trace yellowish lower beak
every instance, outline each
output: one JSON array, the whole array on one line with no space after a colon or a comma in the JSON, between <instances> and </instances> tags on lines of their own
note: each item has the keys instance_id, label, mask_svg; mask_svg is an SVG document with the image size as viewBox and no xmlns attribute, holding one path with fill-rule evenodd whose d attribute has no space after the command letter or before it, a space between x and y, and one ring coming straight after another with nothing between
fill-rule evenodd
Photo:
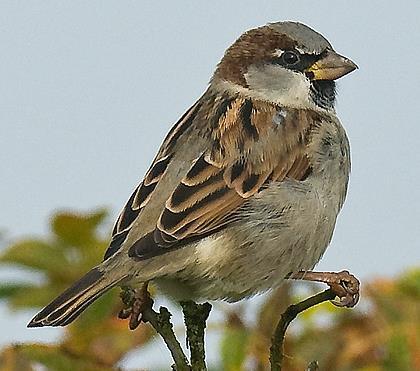
<instances>
[{"instance_id":1,"label":"yellowish lower beak","mask_svg":"<svg viewBox=\"0 0 420 371\"><path fill-rule=\"evenodd\" d=\"M324 57L316 62L305 71L310 74L311 79L316 80L335 80L353 71L359 67L355 63L347 58L333 51L329 51Z\"/></svg>"}]
</instances>

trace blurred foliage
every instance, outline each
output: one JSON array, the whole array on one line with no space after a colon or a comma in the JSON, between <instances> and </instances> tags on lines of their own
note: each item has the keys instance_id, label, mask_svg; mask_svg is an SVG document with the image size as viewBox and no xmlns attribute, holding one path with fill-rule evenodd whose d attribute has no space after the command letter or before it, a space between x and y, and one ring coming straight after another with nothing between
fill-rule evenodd
<instances>
[{"instance_id":1,"label":"blurred foliage","mask_svg":"<svg viewBox=\"0 0 420 371\"><path fill-rule=\"evenodd\" d=\"M103 209L88 214L58 213L51 220L51 235L43 239L28 239L17 242L8 247L0 256L0 265L16 266L41 275L43 280L29 283L0 282L0 299L4 299L12 309L38 309L46 304L92 267L101 261L109 239L100 235L99 231L105 220L107 214ZM48 370L115 370L116 364L131 350L149 341L153 334L149 326L143 326L134 332L128 330L126 322L118 319L117 314L121 306L118 292L114 289L95 302L90 310L86 311L79 319L65 329L64 335L57 344L28 344L12 345L4 349L0 356L0 370L35 370L37 365L42 365Z\"/></svg>"},{"instance_id":2,"label":"blurred foliage","mask_svg":"<svg viewBox=\"0 0 420 371\"><path fill-rule=\"evenodd\" d=\"M420 269L413 269L394 279L378 279L362 285L362 301L354 310L336 308L329 303L324 303L301 314L288 331L285 347L286 361L284 369L288 371L304 371L311 361L317 360L322 371L377 371L381 370L398 371L420 370ZM19 282L0 282L0 298L13 310L24 309L34 311L43 306L101 260L109 240L99 232L105 225L106 211L99 210L88 214L58 213L51 220L51 234L45 238L21 240L7 247L0 256L0 265L19 267L38 274L42 279ZM10 344L0 352L0 371L67 370L114 370L127 353L151 340L153 333L149 326L141 326L135 331L129 331L126 321L119 320L116 315L121 307L118 292L114 289L96 302L72 324L64 329L64 335L54 344ZM267 297L256 313L253 321L246 320L245 306L237 307L226 314L226 319L221 326L223 335L220 345L220 364L212 369L229 371L246 370L269 370L268 355L272 333L281 314L289 303L303 299L288 283ZM310 290L305 297L319 291L321 287L309 285Z\"/></svg>"},{"instance_id":3,"label":"blurred foliage","mask_svg":"<svg viewBox=\"0 0 420 371\"><path fill-rule=\"evenodd\" d=\"M301 371L306 370L310 362L317 360L321 371L407 371L420 370L420 269L411 269L395 279L378 279L362 285L362 299L356 309L337 308L329 303L323 303L304 312L293 323L287 334L284 352L286 360L283 369L289 371ZM287 305L284 298L289 297L293 303L305 298L293 295L292 286L288 283L269 296L258 311L256 324L244 326L245 321L239 316L232 325L228 320L222 343L222 356L230 353L226 348L230 342L232 347L242 346L242 350L234 349L230 355L222 358L221 370L269 370L268 353L271 342L271 336L279 318L279 313L283 312ZM241 343L232 339L232 333L237 327L237 323L241 324L240 330L243 335ZM320 291L320 286L314 284L306 297ZM231 358L233 354L238 355L233 364ZM238 315L230 312L229 317Z\"/></svg>"}]
</instances>

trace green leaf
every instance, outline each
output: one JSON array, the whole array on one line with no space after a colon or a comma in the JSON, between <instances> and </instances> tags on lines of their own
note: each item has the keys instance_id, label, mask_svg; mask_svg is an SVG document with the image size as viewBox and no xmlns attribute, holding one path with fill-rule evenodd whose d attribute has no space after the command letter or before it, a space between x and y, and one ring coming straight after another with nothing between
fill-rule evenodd
<instances>
[{"instance_id":1,"label":"green leaf","mask_svg":"<svg viewBox=\"0 0 420 371\"><path fill-rule=\"evenodd\" d=\"M0 299L6 300L7 304L11 307L17 309L38 308L43 306L53 299L55 293L61 292L64 288L62 286L54 285L50 285L46 288L45 286L37 286L27 283L7 283L0 285Z\"/></svg>"},{"instance_id":2,"label":"green leaf","mask_svg":"<svg viewBox=\"0 0 420 371\"><path fill-rule=\"evenodd\" d=\"M248 335L246 329L241 327L226 328L221 344L221 353L223 368L223 370L230 371L238 371L243 370L243 365L246 357L246 353L248 342Z\"/></svg>"},{"instance_id":3,"label":"green leaf","mask_svg":"<svg viewBox=\"0 0 420 371\"><path fill-rule=\"evenodd\" d=\"M398 281L398 285L400 290L404 293L413 297L414 298L420 299L420 268L416 268L406 271Z\"/></svg>"},{"instance_id":4,"label":"green leaf","mask_svg":"<svg viewBox=\"0 0 420 371\"><path fill-rule=\"evenodd\" d=\"M56 284L52 284L47 287L43 286L30 286L24 287L20 290L15 291L13 295L8 298L8 303L11 307L16 308L22 309L27 308L37 308L42 307L49 303L57 294L64 290L64 286Z\"/></svg>"},{"instance_id":5,"label":"green leaf","mask_svg":"<svg viewBox=\"0 0 420 371\"><path fill-rule=\"evenodd\" d=\"M48 243L38 239L28 239L16 243L7 248L5 252L0 257L0 262L5 263L13 264L40 271L50 274L57 277L63 277L63 265L66 261L64 250L58 248Z\"/></svg>"},{"instance_id":6,"label":"green leaf","mask_svg":"<svg viewBox=\"0 0 420 371\"><path fill-rule=\"evenodd\" d=\"M3 283L5 284L0 284L0 299L9 299L9 298L14 296L20 292L25 292L28 288L32 286L33 285L21 283L23 284L17 283Z\"/></svg>"},{"instance_id":7,"label":"green leaf","mask_svg":"<svg viewBox=\"0 0 420 371\"><path fill-rule=\"evenodd\" d=\"M386 357L383 364L384 370L402 370L413 370L410 360L410 353L408 345L408 339L402 334L394 334L389 340L387 347Z\"/></svg>"},{"instance_id":8,"label":"green leaf","mask_svg":"<svg viewBox=\"0 0 420 371\"><path fill-rule=\"evenodd\" d=\"M81 247L92 241L97 239L96 232L97 227L102 223L107 215L107 212L103 209L89 214L79 214L68 212L61 212L57 214L52 218L51 227L53 232L65 243L71 246L76 246Z\"/></svg>"}]
</instances>

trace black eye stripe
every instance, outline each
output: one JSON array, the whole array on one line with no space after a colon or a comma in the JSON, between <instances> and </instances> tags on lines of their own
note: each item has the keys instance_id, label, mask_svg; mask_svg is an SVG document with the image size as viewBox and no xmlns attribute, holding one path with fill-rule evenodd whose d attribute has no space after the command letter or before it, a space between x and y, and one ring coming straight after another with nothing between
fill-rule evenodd
<instances>
[{"instance_id":1,"label":"black eye stripe","mask_svg":"<svg viewBox=\"0 0 420 371\"><path fill-rule=\"evenodd\" d=\"M302 54L294 50L285 50L280 56L272 58L269 62L273 64L277 64L289 69L296 71L300 71L302 72L308 68L314 63L324 55L314 54ZM291 56L286 54L293 53L297 54L299 61L294 64L287 63L287 59Z\"/></svg>"}]
</instances>

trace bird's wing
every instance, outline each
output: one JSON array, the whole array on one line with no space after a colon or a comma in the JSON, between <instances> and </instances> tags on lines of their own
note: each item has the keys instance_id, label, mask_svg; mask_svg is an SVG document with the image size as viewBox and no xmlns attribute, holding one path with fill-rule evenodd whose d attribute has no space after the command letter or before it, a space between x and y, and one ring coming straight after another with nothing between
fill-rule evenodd
<instances>
[{"instance_id":1,"label":"bird's wing","mask_svg":"<svg viewBox=\"0 0 420 371\"><path fill-rule=\"evenodd\" d=\"M190 132L202 104L200 98L195 104L186 111L171 129L165 138L157 154L145 176L135 189L124 207L120 213L116 221L113 229L111 242L104 256L105 260L118 251L124 242L144 209L149 206L153 194L157 195L155 191L164 174L174 166L172 161L175 154L180 151L185 134ZM165 179L167 194L164 199L170 196L173 189L177 185L176 176L175 179ZM163 210L163 202L162 205L152 205Z\"/></svg>"},{"instance_id":2,"label":"bird's wing","mask_svg":"<svg viewBox=\"0 0 420 371\"><path fill-rule=\"evenodd\" d=\"M161 148L158 155L140 187L130 199L122 213L114 234L115 246L119 246L129 232L133 221L153 196L153 191L165 173L173 171L171 159L174 154L170 147L176 151L184 151L176 144L185 136L206 136L205 146L193 159L185 158L189 161L188 170L173 184L169 185L167 195L154 229L134 242L129 250L129 255L137 259L143 259L162 254L174 248L178 248L195 239L199 239L223 228L235 220L235 212L248 199L253 196L263 187L273 181L281 181L286 177L302 180L311 172L310 160L306 153L310 133L316 121L309 111L283 111L275 105L240 97L231 98L203 100L192 107L168 135ZM112 244L106 255L112 255Z\"/></svg>"}]
</instances>

